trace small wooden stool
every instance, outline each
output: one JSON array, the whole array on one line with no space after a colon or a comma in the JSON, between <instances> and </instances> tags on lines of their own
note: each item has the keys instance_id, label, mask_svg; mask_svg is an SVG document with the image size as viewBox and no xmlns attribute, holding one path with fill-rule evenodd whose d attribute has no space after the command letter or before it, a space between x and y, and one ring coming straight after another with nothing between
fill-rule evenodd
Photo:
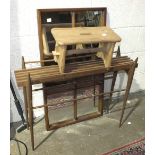
<instances>
[{"instance_id":1,"label":"small wooden stool","mask_svg":"<svg viewBox=\"0 0 155 155\"><path fill-rule=\"evenodd\" d=\"M121 40L121 38L111 29L107 27L76 27L72 28L53 28L51 31L52 34L56 42L55 51L52 52L54 56L54 60L58 63L60 73L64 73L65 71L65 59L67 55L74 54L74 53L78 54L83 53L96 52L98 57L102 58L106 68L109 68L111 64L112 54L114 50L115 44L116 42L120 42ZM99 43L99 48L79 49L71 50L67 50L67 46L69 45L88 44L92 44L94 43Z\"/></svg>"}]
</instances>

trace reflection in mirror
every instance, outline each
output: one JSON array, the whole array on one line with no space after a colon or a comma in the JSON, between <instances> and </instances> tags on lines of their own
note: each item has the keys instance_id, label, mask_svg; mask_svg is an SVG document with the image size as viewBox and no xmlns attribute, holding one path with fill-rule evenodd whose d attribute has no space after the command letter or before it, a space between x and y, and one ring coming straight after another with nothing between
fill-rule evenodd
<instances>
[{"instance_id":1,"label":"reflection in mirror","mask_svg":"<svg viewBox=\"0 0 155 155\"><path fill-rule=\"evenodd\" d=\"M83 23L82 22L84 23L83 26L88 27L92 27L103 26L103 12L101 11L79 11L81 12L77 12L75 18L76 18L75 22L76 20L76 23L81 23L79 22ZM95 44L84 44L76 45L76 49L87 48L95 48L99 46L99 44L97 43Z\"/></svg>"},{"instance_id":2,"label":"reflection in mirror","mask_svg":"<svg viewBox=\"0 0 155 155\"><path fill-rule=\"evenodd\" d=\"M71 16L70 11L65 11L67 12L45 12L41 14L41 19L42 17L41 21L42 19L42 24L59 24L59 26L61 22L61 24L64 23L71 23Z\"/></svg>"},{"instance_id":3,"label":"reflection in mirror","mask_svg":"<svg viewBox=\"0 0 155 155\"><path fill-rule=\"evenodd\" d=\"M79 22L83 22L84 24L84 26L89 27L93 27L102 25L101 20L102 22L103 18L102 11L86 11L82 12L77 12L76 15L76 20L77 24Z\"/></svg>"}]
</instances>

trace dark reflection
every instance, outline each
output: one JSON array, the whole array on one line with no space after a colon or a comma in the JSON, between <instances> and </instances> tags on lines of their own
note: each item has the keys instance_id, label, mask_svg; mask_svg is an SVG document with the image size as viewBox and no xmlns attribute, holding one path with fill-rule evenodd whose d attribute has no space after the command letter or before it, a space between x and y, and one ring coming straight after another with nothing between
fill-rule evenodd
<instances>
[{"instance_id":1,"label":"dark reflection","mask_svg":"<svg viewBox=\"0 0 155 155\"><path fill-rule=\"evenodd\" d=\"M100 20L101 22L101 16L102 12L100 11L87 11L83 12L80 12L76 13L76 22L78 23L83 22L84 24L84 26L89 27L93 27L101 25Z\"/></svg>"}]
</instances>

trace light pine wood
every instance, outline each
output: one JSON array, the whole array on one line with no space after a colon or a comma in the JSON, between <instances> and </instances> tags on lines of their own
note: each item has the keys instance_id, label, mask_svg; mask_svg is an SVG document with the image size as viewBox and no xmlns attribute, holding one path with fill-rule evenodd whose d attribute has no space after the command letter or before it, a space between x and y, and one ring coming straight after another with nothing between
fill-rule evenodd
<instances>
[{"instance_id":1,"label":"light pine wood","mask_svg":"<svg viewBox=\"0 0 155 155\"><path fill-rule=\"evenodd\" d=\"M82 44L76 44L76 48L77 50L80 49L84 49Z\"/></svg>"},{"instance_id":2,"label":"light pine wood","mask_svg":"<svg viewBox=\"0 0 155 155\"><path fill-rule=\"evenodd\" d=\"M61 46L57 44L56 45L55 49L56 53L59 53L59 55L56 55L59 57L53 59L57 59L57 61L59 68L60 73L64 73L65 65L66 50L67 47L65 45L61 45Z\"/></svg>"},{"instance_id":3,"label":"light pine wood","mask_svg":"<svg viewBox=\"0 0 155 155\"><path fill-rule=\"evenodd\" d=\"M56 51L52 51L52 53L54 57L54 61L58 63L58 58L59 60L60 53L59 53Z\"/></svg>"},{"instance_id":4,"label":"light pine wood","mask_svg":"<svg viewBox=\"0 0 155 155\"><path fill-rule=\"evenodd\" d=\"M116 42L120 42L121 40L121 38L111 29L107 27L77 27L75 28L53 28L51 31L53 36L54 36L56 43L55 52L53 52L54 56L54 60L58 63L60 73L64 73L65 67L65 58L68 52L66 51L67 47L67 45L76 45L76 49L79 50L79 49L83 49L83 44L98 43L99 43L99 47L103 48L103 50L97 52L97 56L101 58L104 61L105 67L109 68L111 64L112 55L115 45ZM77 53L78 55L78 50Z\"/></svg>"},{"instance_id":5,"label":"light pine wood","mask_svg":"<svg viewBox=\"0 0 155 155\"><path fill-rule=\"evenodd\" d=\"M101 51L97 52L96 56L100 57L100 59L101 57L104 63L106 68L110 67L113 53L115 45L115 43L101 43L100 42L99 47L104 49Z\"/></svg>"},{"instance_id":6,"label":"light pine wood","mask_svg":"<svg viewBox=\"0 0 155 155\"><path fill-rule=\"evenodd\" d=\"M120 42L121 40L121 39L111 28L107 27L77 27L73 28L53 28L51 31L52 35L53 34L55 41L56 39L57 44L62 45L66 45L83 44L95 43L104 42Z\"/></svg>"}]
</instances>

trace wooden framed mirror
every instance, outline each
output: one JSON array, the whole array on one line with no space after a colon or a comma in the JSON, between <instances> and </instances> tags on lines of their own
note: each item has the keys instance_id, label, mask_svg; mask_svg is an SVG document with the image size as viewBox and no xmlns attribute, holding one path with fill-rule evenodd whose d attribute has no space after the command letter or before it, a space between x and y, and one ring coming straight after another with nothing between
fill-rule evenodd
<instances>
[{"instance_id":1,"label":"wooden framed mirror","mask_svg":"<svg viewBox=\"0 0 155 155\"><path fill-rule=\"evenodd\" d=\"M83 27L83 26L87 27L102 26L106 26L106 20L107 8L68 8L66 9L38 9L37 12L38 26L39 44L40 54L40 58L41 62L43 60L53 59L52 51L54 50L55 46L55 41L51 33L51 29L53 28L68 27ZM42 66L50 64L48 63L42 63ZM70 48L75 48L73 47L67 47Z\"/></svg>"}]
</instances>

